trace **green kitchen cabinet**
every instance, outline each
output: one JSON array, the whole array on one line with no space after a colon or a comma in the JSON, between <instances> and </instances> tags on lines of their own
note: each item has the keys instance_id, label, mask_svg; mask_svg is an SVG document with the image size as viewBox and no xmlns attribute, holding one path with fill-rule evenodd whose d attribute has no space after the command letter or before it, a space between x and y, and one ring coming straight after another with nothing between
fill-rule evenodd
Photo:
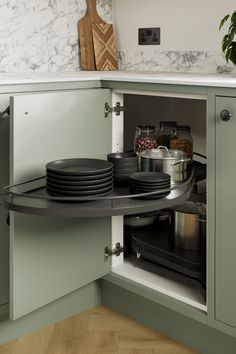
<instances>
[{"instance_id":1,"label":"green kitchen cabinet","mask_svg":"<svg viewBox=\"0 0 236 354\"><path fill-rule=\"evenodd\" d=\"M39 217L18 213L10 212L10 319L17 319L101 277L110 271L109 262L104 262L104 247L110 245L110 218L91 219L87 222L79 216L73 219L67 218ZM47 173L45 167L47 162L65 158L82 157L105 158L107 153L111 151L111 120L104 120L104 101L110 102L111 97L110 90L91 89L54 92L19 93L10 96L10 184L14 184L43 176Z\"/></svg>"},{"instance_id":2,"label":"green kitchen cabinet","mask_svg":"<svg viewBox=\"0 0 236 354\"><path fill-rule=\"evenodd\" d=\"M215 164L215 234L215 320L223 325L234 328L236 334L236 308L235 304L236 294L236 279L235 275L236 263L236 230L235 223L236 189L236 161L235 157L236 127L236 95L231 97L226 97L218 95L216 97L215 132L216 137Z\"/></svg>"},{"instance_id":3,"label":"green kitchen cabinet","mask_svg":"<svg viewBox=\"0 0 236 354\"><path fill-rule=\"evenodd\" d=\"M72 293L97 279L103 279L103 303L118 309L137 318L138 304L146 303L147 309L156 307L157 313L141 311L145 323L152 325L159 313L169 313L163 321L168 320L171 328L171 316L179 316L179 331L184 331L187 327L198 328L210 338L221 338L223 344L228 339L222 333L230 334L232 342L236 336L236 313L234 304L236 297L236 285L234 277L236 244L235 237L234 214L236 170L234 164L234 146L236 127L236 89L212 88L198 86L170 85L102 81L101 85L105 88L64 90L62 84L58 90L11 94L10 147L10 185L29 179L39 177L45 174L45 163L57 159L71 157L85 157L106 158L107 153L113 151L118 143L122 146L122 124L117 123L122 117L104 119L104 102L115 105L117 96L128 94L164 96L181 99L194 99L204 101L207 107L206 118L208 168L207 169L208 215L207 228L207 302L198 290L195 294L191 287L174 286L165 288L166 279L159 279L160 284L152 285L158 278L134 268L120 257L115 257L111 260L104 259L104 246L115 247L116 241L123 242L123 231L122 216L95 218L71 218L51 216L41 216L10 212L10 317L19 320L27 314L33 318L41 308ZM221 117L222 110L228 110L232 116L228 121L223 121ZM192 333L188 340L190 345L192 337L197 349L197 334ZM116 144L111 140L118 131L119 137ZM122 294L134 300L126 304ZM178 339L178 331L170 330L172 336Z\"/></svg>"},{"instance_id":4,"label":"green kitchen cabinet","mask_svg":"<svg viewBox=\"0 0 236 354\"><path fill-rule=\"evenodd\" d=\"M9 296L9 240L8 233L9 229L8 222L8 217L9 211L1 207L0 208L0 272L0 314L8 310ZM1 163L0 174L0 188L10 183L9 182L9 120L7 115L0 119L0 159ZM0 95L0 110L4 111L9 104L9 95Z\"/></svg>"}]
</instances>

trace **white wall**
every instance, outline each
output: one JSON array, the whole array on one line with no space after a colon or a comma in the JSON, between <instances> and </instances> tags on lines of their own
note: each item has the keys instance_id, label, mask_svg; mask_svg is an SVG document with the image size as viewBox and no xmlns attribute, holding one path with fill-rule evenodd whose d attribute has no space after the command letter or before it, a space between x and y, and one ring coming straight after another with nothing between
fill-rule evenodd
<instances>
[{"instance_id":1,"label":"white wall","mask_svg":"<svg viewBox=\"0 0 236 354\"><path fill-rule=\"evenodd\" d=\"M118 37L118 48L121 50L136 50L145 47L137 45L137 33L139 27L161 27L161 43L160 48L166 50L219 50L223 32L219 34L219 22L225 14L233 12L236 8L236 0L175 0L113 0L113 17L115 24Z\"/></svg>"},{"instance_id":2,"label":"white wall","mask_svg":"<svg viewBox=\"0 0 236 354\"><path fill-rule=\"evenodd\" d=\"M145 69L147 65L159 68L154 64L157 57L157 53L170 53L174 56L168 61L168 65L172 64L173 60L178 60L176 52L183 56L187 52L192 52L192 57L188 56L187 61L191 61L189 65L195 64L195 57L201 56L201 61L200 66L204 66L204 56L211 60L213 66L213 61L218 61L218 65L225 65L221 57L221 40L224 34L224 31L219 32L219 23L225 14L233 12L236 8L236 0L178 0L112 0L113 8L113 21L115 25L117 48L122 54L121 56L124 66L128 64L130 67L123 68L131 68L133 63L134 68L140 68L141 61ZM138 27L161 27L161 46L138 46ZM159 66L163 66L163 57ZM181 67L176 67L177 71ZM149 64L145 63L149 60ZM136 66L139 62L139 67Z\"/></svg>"}]
</instances>

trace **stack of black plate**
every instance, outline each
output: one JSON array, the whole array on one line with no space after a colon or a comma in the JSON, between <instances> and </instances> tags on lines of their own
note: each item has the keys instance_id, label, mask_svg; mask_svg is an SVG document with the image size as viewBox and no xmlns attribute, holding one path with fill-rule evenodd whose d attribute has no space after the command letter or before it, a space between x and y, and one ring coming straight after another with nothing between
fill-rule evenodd
<instances>
[{"instance_id":1,"label":"stack of black plate","mask_svg":"<svg viewBox=\"0 0 236 354\"><path fill-rule=\"evenodd\" d=\"M133 194L149 193L159 191L161 192L155 195L143 196L142 199L158 199L162 198L166 196L170 193L171 180L170 175L164 173L158 172L140 172L130 175L129 180L129 185L130 193ZM164 191L162 193L161 190L162 190Z\"/></svg>"},{"instance_id":2,"label":"stack of black plate","mask_svg":"<svg viewBox=\"0 0 236 354\"><path fill-rule=\"evenodd\" d=\"M46 165L47 191L50 195L57 196L95 197L107 195L112 191L113 185L113 166L111 162L97 159L77 158L65 159L53 161Z\"/></svg>"},{"instance_id":3,"label":"stack of black plate","mask_svg":"<svg viewBox=\"0 0 236 354\"><path fill-rule=\"evenodd\" d=\"M111 153L107 155L108 162L109 161L113 163L113 167L114 183L116 185L128 185L129 176L134 173L138 171L138 157L136 153L130 152L124 152L120 153Z\"/></svg>"}]
</instances>

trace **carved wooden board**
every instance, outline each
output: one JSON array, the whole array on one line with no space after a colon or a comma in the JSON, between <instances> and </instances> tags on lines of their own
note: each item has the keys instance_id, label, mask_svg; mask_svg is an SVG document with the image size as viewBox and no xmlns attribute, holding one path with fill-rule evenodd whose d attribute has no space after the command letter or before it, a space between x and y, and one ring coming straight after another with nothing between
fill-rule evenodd
<instances>
[{"instance_id":1,"label":"carved wooden board","mask_svg":"<svg viewBox=\"0 0 236 354\"><path fill-rule=\"evenodd\" d=\"M94 49L96 69L100 71L111 70L117 70L118 68L117 58L115 48L115 41L113 27L113 25L102 22L100 23L96 23L92 24L92 30Z\"/></svg>"},{"instance_id":2,"label":"carved wooden board","mask_svg":"<svg viewBox=\"0 0 236 354\"><path fill-rule=\"evenodd\" d=\"M84 17L78 21L78 26L80 59L80 68L83 70L96 70L95 58L94 51L92 31L92 23L101 23L106 24L99 16L96 9L96 0L87 0L87 11Z\"/></svg>"}]
</instances>

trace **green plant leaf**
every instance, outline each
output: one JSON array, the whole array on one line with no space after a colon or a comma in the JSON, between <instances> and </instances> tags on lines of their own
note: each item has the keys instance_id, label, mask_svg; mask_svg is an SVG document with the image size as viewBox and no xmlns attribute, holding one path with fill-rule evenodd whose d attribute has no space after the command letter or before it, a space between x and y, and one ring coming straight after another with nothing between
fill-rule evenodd
<instances>
[{"instance_id":1,"label":"green plant leaf","mask_svg":"<svg viewBox=\"0 0 236 354\"><path fill-rule=\"evenodd\" d=\"M228 63L230 56L231 56L232 48L228 48L226 51L225 57L227 62Z\"/></svg>"},{"instance_id":2,"label":"green plant leaf","mask_svg":"<svg viewBox=\"0 0 236 354\"><path fill-rule=\"evenodd\" d=\"M229 35L227 34L223 37L222 42L222 49L224 53L225 51L228 46L229 40Z\"/></svg>"},{"instance_id":3,"label":"green plant leaf","mask_svg":"<svg viewBox=\"0 0 236 354\"><path fill-rule=\"evenodd\" d=\"M221 30L221 29L226 21L227 21L230 16L228 13L221 21L219 26L219 30Z\"/></svg>"},{"instance_id":4,"label":"green plant leaf","mask_svg":"<svg viewBox=\"0 0 236 354\"><path fill-rule=\"evenodd\" d=\"M231 26L230 24L228 32L233 32L231 33L236 34L236 21L235 23L231 23Z\"/></svg>"},{"instance_id":5,"label":"green plant leaf","mask_svg":"<svg viewBox=\"0 0 236 354\"><path fill-rule=\"evenodd\" d=\"M234 11L231 17L231 23L236 23L236 11Z\"/></svg>"},{"instance_id":6,"label":"green plant leaf","mask_svg":"<svg viewBox=\"0 0 236 354\"><path fill-rule=\"evenodd\" d=\"M236 65L236 42L232 42L232 44L231 51L229 59L232 63Z\"/></svg>"},{"instance_id":7,"label":"green plant leaf","mask_svg":"<svg viewBox=\"0 0 236 354\"><path fill-rule=\"evenodd\" d=\"M228 14L221 20L219 28L220 30L225 23L230 17L230 21L227 33L224 36L221 44L224 55L227 62L227 64L230 60L232 63L236 65L236 41L234 40L236 33L236 10L230 15Z\"/></svg>"},{"instance_id":8,"label":"green plant leaf","mask_svg":"<svg viewBox=\"0 0 236 354\"><path fill-rule=\"evenodd\" d=\"M227 32L229 33L228 44L229 46L232 41L233 41L234 37L234 31L230 30L232 31Z\"/></svg>"}]
</instances>

